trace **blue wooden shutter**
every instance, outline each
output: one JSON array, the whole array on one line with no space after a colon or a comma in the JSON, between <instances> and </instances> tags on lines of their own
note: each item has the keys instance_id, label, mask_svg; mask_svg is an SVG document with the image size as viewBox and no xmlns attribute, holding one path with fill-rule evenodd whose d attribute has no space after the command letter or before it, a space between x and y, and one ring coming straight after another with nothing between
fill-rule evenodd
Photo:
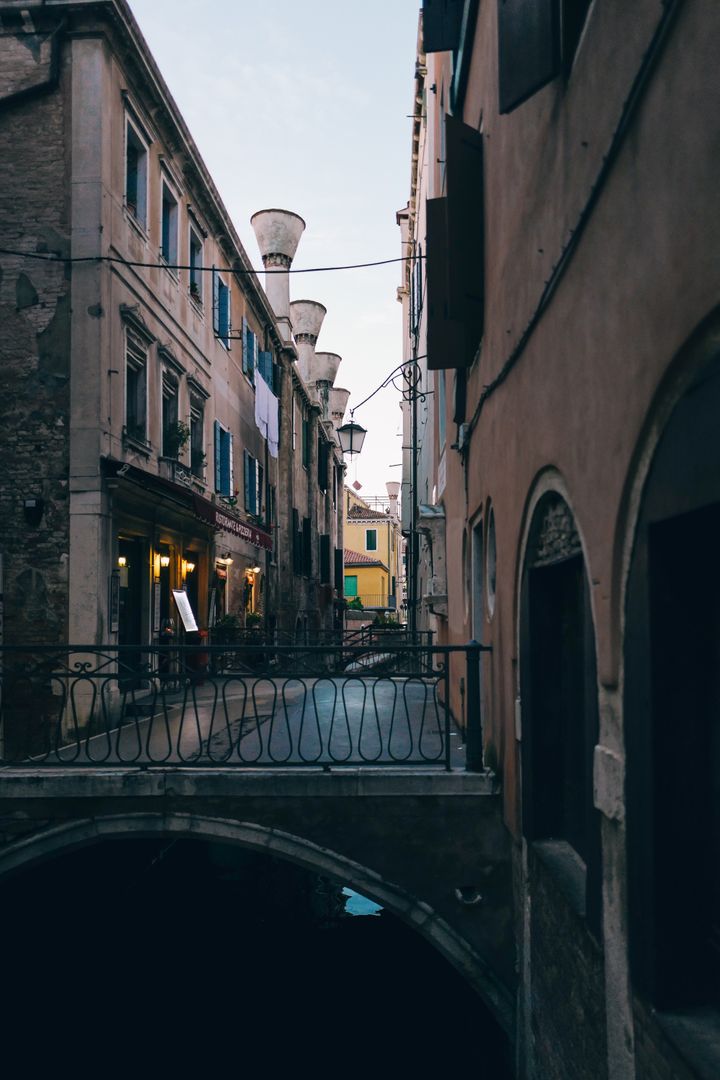
<instances>
[{"instance_id":1,"label":"blue wooden shutter","mask_svg":"<svg viewBox=\"0 0 720 1080\"><path fill-rule=\"evenodd\" d=\"M231 496L235 495L234 484L233 453L233 435L229 432L226 433L227 439L227 493Z\"/></svg>"},{"instance_id":2,"label":"blue wooden shutter","mask_svg":"<svg viewBox=\"0 0 720 1080\"><path fill-rule=\"evenodd\" d=\"M258 354L258 369L263 378L271 390L273 391L272 352L260 350Z\"/></svg>"},{"instance_id":3,"label":"blue wooden shutter","mask_svg":"<svg viewBox=\"0 0 720 1080\"><path fill-rule=\"evenodd\" d=\"M242 316L242 323L241 339L242 351L242 369L244 373L248 373L248 328L246 316Z\"/></svg>"},{"instance_id":4,"label":"blue wooden shutter","mask_svg":"<svg viewBox=\"0 0 720 1080\"><path fill-rule=\"evenodd\" d=\"M212 274L212 293L213 315L213 329L215 333L219 335L220 331L219 296L219 275L213 265Z\"/></svg>"},{"instance_id":5,"label":"blue wooden shutter","mask_svg":"<svg viewBox=\"0 0 720 1080\"><path fill-rule=\"evenodd\" d=\"M250 471L250 465L251 459L247 450L244 450L243 454L244 462L244 504L247 511L251 513Z\"/></svg>"},{"instance_id":6,"label":"blue wooden shutter","mask_svg":"<svg viewBox=\"0 0 720 1080\"><path fill-rule=\"evenodd\" d=\"M256 512L258 516L262 517L263 507L263 495L264 471L263 467L259 462L256 462L257 472Z\"/></svg>"},{"instance_id":7,"label":"blue wooden shutter","mask_svg":"<svg viewBox=\"0 0 720 1080\"><path fill-rule=\"evenodd\" d=\"M215 478L214 483L216 492L222 492L221 479L221 471L222 451L221 447L222 431L219 423L216 419L214 422L214 468Z\"/></svg>"}]
</instances>

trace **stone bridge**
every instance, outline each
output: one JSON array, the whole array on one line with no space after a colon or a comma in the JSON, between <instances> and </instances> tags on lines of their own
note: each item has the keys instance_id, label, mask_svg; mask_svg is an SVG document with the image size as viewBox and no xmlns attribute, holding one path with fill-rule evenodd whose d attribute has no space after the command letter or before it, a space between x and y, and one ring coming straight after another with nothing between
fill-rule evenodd
<instances>
[{"instance_id":1,"label":"stone bridge","mask_svg":"<svg viewBox=\"0 0 720 1080\"><path fill-rule=\"evenodd\" d=\"M111 766L98 767L5 767L0 784L0 875L19 872L33 864L94 843L132 837L181 836L227 842L282 857L366 895L409 924L433 944L470 981L505 1031L511 1035L514 1021L514 951L511 900L510 840L502 822L500 796L491 773L422 769L354 768L262 769Z\"/></svg>"}]
</instances>

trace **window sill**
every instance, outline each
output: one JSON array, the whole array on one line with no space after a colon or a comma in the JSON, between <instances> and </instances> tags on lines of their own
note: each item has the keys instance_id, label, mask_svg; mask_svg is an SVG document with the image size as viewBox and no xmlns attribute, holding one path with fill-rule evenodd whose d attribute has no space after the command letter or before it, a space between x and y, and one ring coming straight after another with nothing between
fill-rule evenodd
<instances>
[{"instance_id":1,"label":"window sill","mask_svg":"<svg viewBox=\"0 0 720 1080\"><path fill-rule=\"evenodd\" d=\"M655 1012L654 1016L658 1024L683 1061L687 1063L696 1074L699 1080L716 1080L720 1073L720 1013L708 1006L678 1013Z\"/></svg>"},{"instance_id":2,"label":"window sill","mask_svg":"<svg viewBox=\"0 0 720 1080\"><path fill-rule=\"evenodd\" d=\"M189 297L192 306L195 311L200 317L204 317L204 308L203 303L201 298L195 297L192 293L188 293Z\"/></svg>"},{"instance_id":3,"label":"window sill","mask_svg":"<svg viewBox=\"0 0 720 1080\"><path fill-rule=\"evenodd\" d=\"M559 889L572 909L579 917L584 919L586 915L586 867L584 861L567 841L550 839L531 842L530 847L537 857L548 869Z\"/></svg>"},{"instance_id":4,"label":"window sill","mask_svg":"<svg viewBox=\"0 0 720 1080\"><path fill-rule=\"evenodd\" d=\"M149 236L144 225L136 216L130 208L125 203L124 208L124 215L128 224L132 229L146 245L149 243Z\"/></svg>"},{"instance_id":5,"label":"window sill","mask_svg":"<svg viewBox=\"0 0 720 1080\"><path fill-rule=\"evenodd\" d=\"M152 447L148 441L137 438L124 430L122 436L122 442L124 447L141 454L147 458L151 457Z\"/></svg>"}]
</instances>

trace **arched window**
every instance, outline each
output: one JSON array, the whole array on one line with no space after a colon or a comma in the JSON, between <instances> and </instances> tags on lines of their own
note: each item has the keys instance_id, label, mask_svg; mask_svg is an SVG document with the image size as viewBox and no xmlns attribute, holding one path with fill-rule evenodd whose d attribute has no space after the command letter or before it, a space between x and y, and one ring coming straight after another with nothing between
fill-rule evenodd
<instances>
[{"instance_id":1,"label":"arched window","mask_svg":"<svg viewBox=\"0 0 720 1080\"><path fill-rule=\"evenodd\" d=\"M552 492L540 499L531 525L523 575L521 601L522 792L524 833L529 841L551 841L556 864L564 867L577 907L585 912L592 929L599 929L600 883L600 850L598 813L593 806L593 753L597 738L598 721L595 647L588 586L580 542L569 507L560 496Z\"/></svg>"}]
</instances>

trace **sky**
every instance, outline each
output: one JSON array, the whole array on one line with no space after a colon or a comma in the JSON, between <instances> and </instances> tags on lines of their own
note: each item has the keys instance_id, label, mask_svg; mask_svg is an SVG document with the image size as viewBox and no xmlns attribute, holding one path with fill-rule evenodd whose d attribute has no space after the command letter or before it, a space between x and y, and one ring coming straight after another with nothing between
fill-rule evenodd
<instances>
[{"instance_id":1,"label":"sky","mask_svg":"<svg viewBox=\"0 0 720 1080\"><path fill-rule=\"evenodd\" d=\"M419 0L131 0L129 4L221 195L254 267L263 266L249 221L254 211L274 207L293 210L307 222L292 268L332 266L400 257L400 234L395 215L409 198L415 55ZM370 394L402 359L401 307L396 299L402 265L291 276L290 299L316 299L328 309L317 345L318 351L337 352L343 359L335 384L351 390L348 412ZM386 480L401 480L401 417L397 392L390 385L357 411L354 418L368 430L363 452L348 462L347 482L359 481L362 495L384 495Z\"/></svg>"}]
</instances>

